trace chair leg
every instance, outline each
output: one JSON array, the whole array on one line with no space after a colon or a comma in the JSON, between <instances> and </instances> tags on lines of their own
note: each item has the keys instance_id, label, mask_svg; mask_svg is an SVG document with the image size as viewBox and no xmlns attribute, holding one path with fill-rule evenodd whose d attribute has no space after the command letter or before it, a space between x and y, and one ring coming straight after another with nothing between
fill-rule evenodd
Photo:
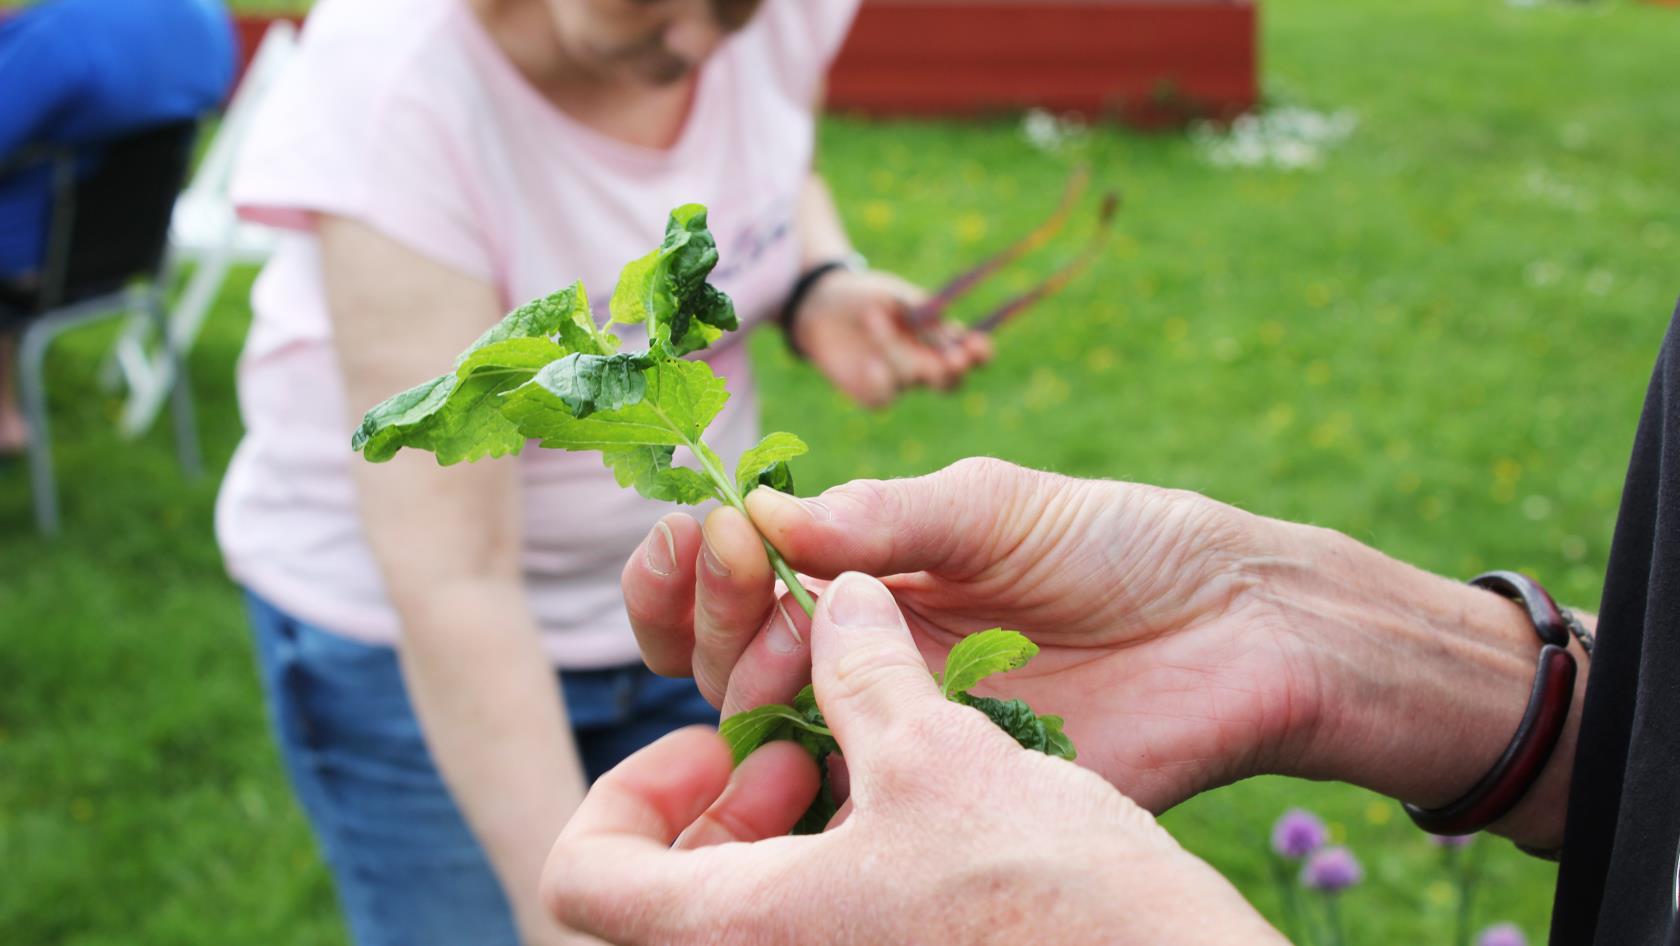
<instances>
[{"instance_id":1,"label":"chair leg","mask_svg":"<svg viewBox=\"0 0 1680 946\"><path fill-rule=\"evenodd\" d=\"M31 428L31 434L28 450L31 484L37 527L42 534L50 537L58 535L60 527L56 488L52 465L51 447L43 372L45 351L52 334L35 322L25 329L18 344L17 363L18 386L23 409Z\"/></svg>"},{"instance_id":2,"label":"chair leg","mask_svg":"<svg viewBox=\"0 0 1680 946\"><path fill-rule=\"evenodd\" d=\"M197 434L195 415L185 357L173 338L168 323L168 312L161 288L154 286L147 296L146 306L155 326L169 364L173 423L178 457L185 478L196 479L202 474L202 460Z\"/></svg>"}]
</instances>

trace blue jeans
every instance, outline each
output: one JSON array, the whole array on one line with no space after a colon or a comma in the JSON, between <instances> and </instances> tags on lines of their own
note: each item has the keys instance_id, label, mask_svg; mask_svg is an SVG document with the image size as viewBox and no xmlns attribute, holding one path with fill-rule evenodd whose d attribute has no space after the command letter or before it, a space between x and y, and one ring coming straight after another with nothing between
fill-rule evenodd
<instances>
[{"instance_id":1,"label":"blue jeans","mask_svg":"<svg viewBox=\"0 0 1680 946\"><path fill-rule=\"evenodd\" d=\"M451 798L427 750L392 648L360 643L292 618L257 596L247 593L261 677L284 767L321 846L356 945L369 946L519 946L510 908L485 856ZM604 670L559 672L558 676L586 772L591 781L640 747L677 728L695 723L716 724L717 714L689 681L662 678L639 665Z\"/></svg>"}]
</instances>

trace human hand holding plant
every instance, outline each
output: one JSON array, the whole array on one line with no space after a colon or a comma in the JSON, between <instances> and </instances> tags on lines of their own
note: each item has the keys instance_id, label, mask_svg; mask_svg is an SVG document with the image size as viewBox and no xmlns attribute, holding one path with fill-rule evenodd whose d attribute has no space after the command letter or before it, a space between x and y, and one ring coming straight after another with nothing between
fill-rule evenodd
<instances>
[{"instance_id":1,"label":"human hand holding plant","mask_svg":"<svg viewBox=\"0 0 1680 946\"><path fill-rule=\"evenodd\" d=\"M849 483L806 501L758 490L737 510L715 510L702 528L687 516L667 516L624 570L624 591L646 661L662 674L694 673L704 693L728 713L789 700L806 680L805 621L796 608L775 606L770 572L754 544L760 533L803 573L824 578L851 569L881 576L903 606L914 639L931 667L962 637L995 623L1018 629L1040 647L1033 664L1000 678L997 685L1041 711L1064 716L1079 759L1149 810L1161 811L1200 791L1261 772L1343 780L1428 806L1456 798L1496 759L1519 720L1533 676L1533 632L1521 610L1498 596L1412 568L1334 532L1255 516L1197 495L1123 483L1076 480L973 459L924 478ZM1497 829L1528 844L1558 842L1573 746L1573 722L1541 781Z\"/></svg>"},{"instance_id":2,"label":"human hand holding plant","mask_svg":"<svg viewBox=\"0 0 1680 946\"><path fill-rule=\"evenodd\" d=\"M1119 946L1283 942L1222 877L1178 846L1149 815L1096 776L1060 759L1026 750L978 714L948 701L931 677L890 591L870 577L848 573L826 591L809 628L815 694L849 763L852 804L845 821L816 836L780 838L801 815L817 783L813 765L790 743L770 743L732 773L729 749L707 730L681 730L637 754L600 780L555 844L543 881L543 898L560 922L617 944L765 946L1039 942L1052 930L1056 943Z\"/></svg>"}]
</instances>

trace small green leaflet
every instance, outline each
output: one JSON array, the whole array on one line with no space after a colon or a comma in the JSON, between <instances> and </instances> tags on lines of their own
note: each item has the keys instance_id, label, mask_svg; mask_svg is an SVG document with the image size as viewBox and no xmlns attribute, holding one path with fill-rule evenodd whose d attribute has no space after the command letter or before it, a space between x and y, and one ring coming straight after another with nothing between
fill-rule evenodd
<instances>
[{"instance_id":1,"label":"small green leaflet","mask_svg":"<svg viewBox=\"0 0 1680 946\"><path fill-rule=\"evenodd\" d=\"M965 693L984 678L997 673L1007 672L1022 667L1038 653L1038 646L1017 631L995 628L971 635L958 642L949 653L944 671L940 678L944 695L949 698Z\"/></svg>"},{"instance_id":2,"label":"small green leaflet","mask_svg":"<svg viewBox=\"0 0 1680 946\"><path fill-rule=\"evenodd\" d=\"M543 366L576 350L549 339L569 325L578 330L570 333L594 349L600 349L581 286L577 284L514 310L484 333L457 358L455 370L395 396L369 410L352 438L352 449L362 451L368 461L385 462L404 446L432 451L441 465L519 453L526 439L500 414L501 395L527 381ZM587 331L577 327L578 317L590 322Z\"/></svg>"},{"instance_id":3,"label":"small green leaflet","mask_svg":"<svg viewBox=\"0 0 1680 946\"><path fill-rule=\"evenodd\" d=\"M610 304L613 321L626 324L647 323L651 349L674 358L706 347L729 331L739 327L738 319L729 297L704 281L718 262L717 244L707 228L707 210L699 204L689 204L672 211L661 246L623 267Z\"/></svg>"},{"instance_id":4,"label":"small green leaflet","mask_svg":"<svg viewBox=\"0 0 1680 946\"><path fill-rule=\"evenodd\" d=\"M1011 736L1024 748L1070 760L1076 757L1074 747L1062 731L1062 719L1053 715L1037 716L1024 701L1014 699L1005 701L986 697L965 697L957 701L979 710Z\"/></svg>"},{"instance_id":5,"label":"small green leaflet","mask_svg":"<svg viewBox=\"0 0 1680 946\"><path fill-rule=\"evenodd\" d=\"M746 712L733 715L721 723L719 731L730 747L734 761L738 765L755 750L766 743L774 740L790 738L796 730L832 739L832 735L825 726L811 722L791 707L781 704L769 704Z\"/></svg>"},{"instance_id":6,"label":"small green leaflet","mask_svg":"<svg viewBox=\"0 0 1680 946\"><path fill-rule=\"evenodd\" d=\"M464 364L474 352L498 342L521 338L549 338L557 335L568 350L591 354L610 354L617 350L617 339L598 330L588 303L587 295L581 282L574 282L571 286L518 307L481 335L457 360L457 366Z\"/></svg>"},{"instance_id":7,"label":"small green leaflet","mask_svg":"<svg viewBox=\"0 0 1680 946\"><path fill-rule=\"evenodd\" d=\"M768 485L781 492L792 493L792 479L785 462L808 452L808 447L801 439L791 433L775 432L765 436L760 443L743 454L737 465L736 476L737 488L743 496L759 485Z\"/></svg>"},{"instance_id":8,"label":"small green leaflet","mask_svg":"<svg viewBox=\"0 0 1680 946\"><path fill-rule=\"evenodd\" d=\"M954 647L948 657L942 690L947 699L979 710L1026 749L1069 760L1076 759L1076 749L1063 731L1062 717L1036 714L1024 701L971 696L966 691L987 676L1020 668L1039 652L1037 646L1020 633L998 628L967 636ZM824 777L821 790L795 828L793 834L817 833L823 830L838 808L827 783L829 758L840 751L815 700L813 686L807 685L796 696L792 705L770 704L724 719L719 729L731 749L736 765L765 743L788 738L800 744L820 765Z\"/></svg>"}]
</instances>

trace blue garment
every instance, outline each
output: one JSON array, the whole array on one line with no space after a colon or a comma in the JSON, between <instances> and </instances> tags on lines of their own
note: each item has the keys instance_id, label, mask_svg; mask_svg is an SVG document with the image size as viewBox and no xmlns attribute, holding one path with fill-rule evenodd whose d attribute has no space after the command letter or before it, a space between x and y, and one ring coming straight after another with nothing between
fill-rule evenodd
<instances>
[{"instance_id":1,"label":"blue garment","mask_svg":"<svg viewBox=\"0 0 1680 946\"><path fill-rule=\"evenodd\" d=\"M321 844L356 946L519 946L512 914L487 860L450 797L423 742L419 723L407 698L394 649L360 643L294 619L252 593L246 593L261 675L285 769ZM640 747L681 726L717 723L717 714L689 681L662 678L637 665L598 671L561 671L558 676L585 768L591 781Z\"/></svg>"},{"instance_id":2,"label":"blue garment","mask_svg":"<svg viewBox=\"0 0 1680 946\"><path fill-rule=\"evenodd\" d=\"M233 79L236 47L231 21L220 0L45 0L0 21L0 162L35 144L77 146L86 160L96 157L98 142L151 125L192 118L220 104ZM50 178L44 168L0 178L0 280L36 271L41 264L50 203Z\"/></svg>"}]
</instances>

